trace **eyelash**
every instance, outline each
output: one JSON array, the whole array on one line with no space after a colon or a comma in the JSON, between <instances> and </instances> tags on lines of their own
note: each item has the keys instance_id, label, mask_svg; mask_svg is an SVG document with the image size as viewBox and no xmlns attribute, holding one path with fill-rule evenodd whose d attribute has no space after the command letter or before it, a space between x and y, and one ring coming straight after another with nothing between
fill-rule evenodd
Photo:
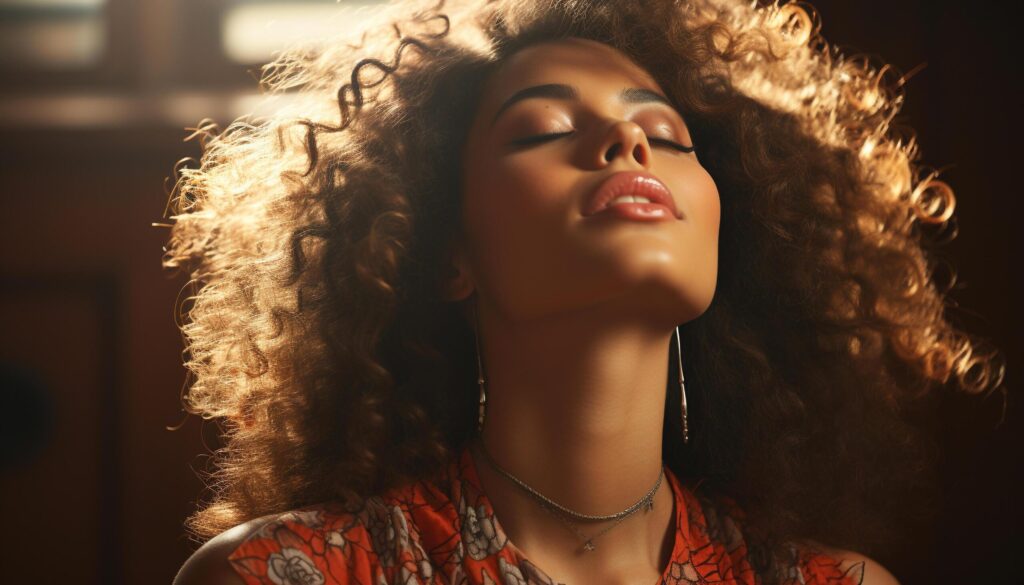
<instances>
[{"instance_id":1,"label":"eyelash","mask_svg":"<svg viewBox=\"0 0 1024 585\"><path fill-rule=\"evenodd\" d=\"M681 152L687 153L691 153L695 151L695 147L691 146L686 146L667 139L647 137L649 142L657 144L663 144Z\"/></svg>"},{"instance_id":2,"label":"eyelash","mask_svg":"<svg viewBox=\"0 0 1024 585\"><path fill-rule=\"evenodd\" d=\"M560 133L553 133L537 135L524 138L513 141L513 144L519 146L527 146L544 142L572 134L572 132L562 132ZM686 146L667 139L661 138L648 137L648 141L653 144L660 144L681 152L687 153L691 153L695 151L695 147L691 146Z\"/></svg>"}]
</instances>

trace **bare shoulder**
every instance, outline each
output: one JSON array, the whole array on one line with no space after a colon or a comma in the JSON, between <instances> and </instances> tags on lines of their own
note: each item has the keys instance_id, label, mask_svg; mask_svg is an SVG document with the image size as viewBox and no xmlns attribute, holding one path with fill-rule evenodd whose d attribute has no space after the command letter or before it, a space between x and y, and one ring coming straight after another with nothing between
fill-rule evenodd
<instances>
[{"instance_id":1,"label":"bare shoulder","mask_svg":"<svg viewBox=\"0 0 1024 585\"><path fill-rule=\"evenodd\" d=\"M814 546L836 560L840 562L840 568L849 575L860 575L859 585L899 585L898 580L882 565L870 558L857 552L833 548L815 543Z\"/></svg>"},{"instance_id":2,"label":"bare shoulder","mask_svg":"<svg viewBox=\"0 0 1024 585\"><path fill-rule=\"evenodd\" d=\"M265 517L254 519L234 527L212 538L204 544L189 557L179 571L172 585L245 585L244 580L234 571L227 559L243 542L251 534L261 526L276 516Z\"/></svg>"},{"instance_id":3,"label":"bare shoulder","mask_svg":"<svg viewBox=\"0 0 1024 585\"><path fill-rule=\"evenodd\" d=\"M860 585L899 585L898 580L883 566L872 559L857 552L841 550L835 550L832 554L846 566L851 566L855 564L863 564L863 578Z\"/></svg>"}]
</instances>

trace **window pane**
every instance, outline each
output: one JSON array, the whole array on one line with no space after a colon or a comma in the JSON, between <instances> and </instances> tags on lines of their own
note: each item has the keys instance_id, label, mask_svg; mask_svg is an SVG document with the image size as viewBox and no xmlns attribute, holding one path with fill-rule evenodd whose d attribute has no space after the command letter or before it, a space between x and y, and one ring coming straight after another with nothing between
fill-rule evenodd
<instances>
[{"instance_id":1,"label":"window pane","mask_svg":"<svg viewBox=\"0 0 1024 585\"><path fill-rule=\"evenodd\" d=\"M101 58L105 43L106 24L104 17L105 0L0 0L0 67L7 69L17 68L40 69L80 68L95 64Z\"/></svg>"},{"instance_id":2,"label":"window pane","mask_svg":"<svg viewBox=\"0 0 1024 585\"><path fill-rule=\"evenodd\" d=\"M380 0L319 0L304 0L289 2L279 1L254 1L238 3L226 10L222 22L222 38L225 54L234 61L247 64L262 63L270 60L274 52L293 44L313 38L320 38L336 32L338 26L344 26L344 19L338 16L352 13L339 8L342 6L372 11L374 7L384 3Z\"/></svg>"}]
</instances>

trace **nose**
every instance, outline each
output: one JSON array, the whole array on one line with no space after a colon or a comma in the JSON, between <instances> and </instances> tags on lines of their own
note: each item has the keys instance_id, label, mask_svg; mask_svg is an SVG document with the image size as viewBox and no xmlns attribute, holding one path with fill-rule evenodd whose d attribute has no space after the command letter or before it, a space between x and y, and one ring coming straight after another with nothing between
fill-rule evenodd
<instances>
[{"instance_id":1,"label":"nose","mask_svg":"<svg viewBox=\"0 0 1024 585\"><path fill-rule=\"evenodd\" d=\"M617 121L607 131L599 151L600 166L606 166L615 161L616 158L625 158L640 164L644 169L649 168L651 159L651 148L643 129L634 122L626 121Z\"/></svg>"}]
</instances>

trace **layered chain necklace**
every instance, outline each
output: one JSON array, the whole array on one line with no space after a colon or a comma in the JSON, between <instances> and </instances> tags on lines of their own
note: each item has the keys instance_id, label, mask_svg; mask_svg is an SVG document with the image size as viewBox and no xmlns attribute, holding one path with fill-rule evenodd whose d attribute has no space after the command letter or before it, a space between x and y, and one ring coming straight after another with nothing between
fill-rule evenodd
<instances>
[{"instance_id":1,"label":"layered chain necklace","mask_svg":"<svg viewBox=\"0 0 1024 585\"><path fill-rule=\"evenodd\" d=\"M491 467L500 474L511 481L540 503L543 509L560 521L576 534L583 542L583 551L594 551L596 547L594 541L640 509L652 510L654 504L653 497L660 486L664 477L664 465L654 486L642 497L632 505L618 513L606 515L593 515L583 514L572 510L560 504L545 496L500 466L493 458L480 437L478 442L482 452ZM567 516L581 522L615 521L610 525L606 527L596 534L589 536L585 535Z\"/></svg>"}]
</instances>

